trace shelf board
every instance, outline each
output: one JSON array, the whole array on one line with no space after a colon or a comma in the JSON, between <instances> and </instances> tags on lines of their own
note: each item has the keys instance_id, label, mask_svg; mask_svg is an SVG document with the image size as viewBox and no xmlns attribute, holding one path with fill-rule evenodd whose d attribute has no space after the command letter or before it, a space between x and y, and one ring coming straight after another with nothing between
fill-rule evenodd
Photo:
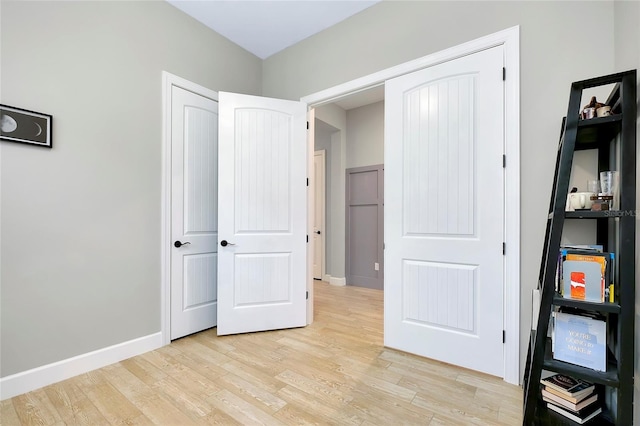
<instances>
[{"instance_id":1,"label":"shelf board","mask_svg":"<svg viewBox=\"0 0 640 426\"><path fill-rule=\"evenodd\" d=\"M538 420L537 424L548 426L555 425L578 425L579 423L573 421L552 410L548 409L545 403L540 397L536 409L536 419ZM606 426L611 425L615 425L610 412L605 405L603 408L603 412L584 424L589 425L595 424Z\"/></svg>"},{"instance_id":2,"label":"shelf board","mask_svg":"<svg viewBox=\"0 0 640 426\"><path fill-rule=\"evenodd\" d=\"M604 313L614 313L618 314L621 312L621 308L619 304L615 303L604 302L602 303L585 301L565 298L560 295L556 294L553 300L553 305L558 306L563 306Z\"/></svg>"},{"instance_id":3,"label":"shelf board","mask_svg":"<svg viewBox=\"0 0 640 426\"><path fill-rule=\"evenodd\" d=\"M547 338L545 349L545 355L543 365L544 369L566 374L578 378L591 382L613 387L619 387L619 379L617 369L617 364L611 352L607 350L607 371L603 372L573 364L553 359L551 349L552 345L551 338Z\"/></svg>"},{"instance_id":4,"label":"shelf board","mask_svg":"<svg viewBox=\"0 0 640 426\"><path fill-rule=\"evenodd\" d=\"M610 142L616 134L620 131L622 119L622 113L610 116L581 120L578 123L577 138L575 148L577 150L594 149Z\"/></svg>"},{"instance_id":5,"label":"shelf board","mask_svg":"<svg viewBox=\"0 0 640 426\"><path fill-rule=\"evenodd\" d=\"M570 219L609 219L619 217L628 216L629 214L619 210L598 211L585 210L581 211L565 211L565 218Z\"/></svg>"}]
</instances>

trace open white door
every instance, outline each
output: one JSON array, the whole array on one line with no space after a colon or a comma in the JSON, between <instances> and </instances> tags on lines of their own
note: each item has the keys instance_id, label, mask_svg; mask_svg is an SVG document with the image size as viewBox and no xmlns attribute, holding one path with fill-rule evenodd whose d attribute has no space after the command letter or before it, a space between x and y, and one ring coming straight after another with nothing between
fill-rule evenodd
<instances>
[{"instance_id":1,"label":"open white door","mask_svg":"<svg viewBox=\"0 0 640 426\"><path fill-rule=\"evenodd\" d=\"M170 338L175 339L215 326L217 313L217 172L218 106L216 101L173 85L171 91L171 239L171 321Z\"/></svg>"},{"instance_id":2,"label":"open white door","mask_svg":"<svg viewBox=\"0 0 640 426\"><path fill-rule=\"evenodd\" d=\"M384 340L386 346L502 377L504 373L503 337L504 283L504 179L503 175L504 125L503 48L499 46L387 81L385 96L385 297Z\"/></svg>"},{"instance_id":3,"label":"open white door","mask_svg":"<svg viewBox=\"0 0 640 426\"><path fill-rule=\"evenodd\" d=\"M219 199L218 324L217 333L221 335L306 326L307 253L307 166L306 103L219 92Z\"/></svg>"}]
</instances>

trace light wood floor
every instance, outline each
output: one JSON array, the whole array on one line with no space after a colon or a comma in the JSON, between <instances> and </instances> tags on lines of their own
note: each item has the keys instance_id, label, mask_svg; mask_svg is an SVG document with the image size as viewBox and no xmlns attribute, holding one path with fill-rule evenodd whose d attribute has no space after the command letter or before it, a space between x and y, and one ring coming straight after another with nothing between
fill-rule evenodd
<instances>
[{"instance_id":1,"label":"light wood floor","mask_svg":"<svg viewBox=\"0 0 640 426\"><path fill-rule=\"evenodd\" d=\"M305 328L222 337L217 337L214 329L180 339L165 347L127 360L2 402L0 425L119 425L148 424L171 425L210 424L231 425L241 424L432 425L521 425L522 391L518 386L509 385L497 378L410 355L383 347L382 292L358 287L335 287L316 281L315 323Z\"/></svg>"}]
</instances>

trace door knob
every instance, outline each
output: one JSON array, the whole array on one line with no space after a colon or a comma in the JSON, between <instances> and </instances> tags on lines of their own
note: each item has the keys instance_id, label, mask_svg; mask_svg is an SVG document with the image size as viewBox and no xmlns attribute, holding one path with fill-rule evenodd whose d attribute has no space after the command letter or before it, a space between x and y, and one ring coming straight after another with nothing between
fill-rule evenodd
<instances>
[{"instance_id":1,"label":"door knob","mask_svg":"<svg viewBox=\"0 0 640 426\"><path fill-rule=\"evenodd\" d=\"M176 241L175 240L174 245L176 248L180 248L183 245L187 245L191 243L189 242L184 242L184 243L180 241Z\"/></svg>"},{"instance_id":2,"label":"door knob","mask_svg":"<svg viewBox=\"0 0 640 426\"><path fill-rule=\"evenodd\" d=\"M316 234L320 235L321 233L322 232L318 230L317 232L316 230Z\"/></svg>"},{"instance_id":3,"label":"door knob","mask_svg":"<svg viewBox=\"0 0 640 426\"><path fill-rule=\"evenodd\" d=\"M226 247L228 245L235 245L234 243L230 243L225 240L222 240L220 244L221 244L222 247Z\"/></svg>"}]
</instances>

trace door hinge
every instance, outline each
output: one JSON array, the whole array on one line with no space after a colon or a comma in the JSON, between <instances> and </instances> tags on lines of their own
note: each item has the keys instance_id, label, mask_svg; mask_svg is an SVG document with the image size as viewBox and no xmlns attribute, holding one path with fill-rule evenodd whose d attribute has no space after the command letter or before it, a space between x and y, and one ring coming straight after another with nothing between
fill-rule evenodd
<instances>
[{"instance_id":1,"label":"door hinge","mask_svg":"<svg viewBox=\"0 0 640 426\"><path fill-rule=\"evenodd\" d=\"M505 343L506 341L506 331L504 330L502 330L502 343Z\"/></svg>"},{"instance_id":2,"label":"door hinge","mask_svg":"<svg viewBox=\"0 0 640 426\"><path fill-rule=\"evenodd\" d=\"M309 184L309 178L306 178L306 185L308 188Z\"/></svg>"},{"instance_id":3,"label":"door hinge","mask_svg":"<svg viewBox=\"0 0 640 426\"><path fill-rule=\"evenodd\" d=\"M506 168L506 155L503 154L503 168Z\"/></svg>"},{"instance_id":4,"label":"door hinge","mask_svg":"<svg viewBox=\"0 0 640 426\"><path fill-rule=\"evenodd\" d=\"M309 293L310 292L306 291L306 300L310 299L309 298Z\"/></svg>"},{"instance_id":5,"label":"door hinge","mask_svg":"<svg viewBox=\"0 0 640 426\"><path fill-rule=\"evenodd\" d=\"M504 66L502 69L502 77L503 81L506 81L506 69Z\"/></svg>"},{"instance_id":6,"label":"door hinge","mask_svg":"<svg viewBox=\"0 0 640 426\"><path fill-rule=\"evenodd\" d=\"M309 120L308 122L307 120L306 126L307 130L310 128Z\"/></svg>"},{"instance_id":7,"label":"door hinge","mask_svg":"<svg viewBox=\"0 0 640 426\"><path fill-rule=\"evenodd\" d=\"M504 241L502 244L502 254L505 255L506 253L506 244Z\"/></svg>"},{"instance_id":8,"label":"door hinge","mask_svg":"<svg viewBox=\"0 0 640 426\"><path fill-rule=\"evenodd\" d=\"M307 244L309 241L309 237L307 234L306 239Z\"/></svg>"}]
</instances>

